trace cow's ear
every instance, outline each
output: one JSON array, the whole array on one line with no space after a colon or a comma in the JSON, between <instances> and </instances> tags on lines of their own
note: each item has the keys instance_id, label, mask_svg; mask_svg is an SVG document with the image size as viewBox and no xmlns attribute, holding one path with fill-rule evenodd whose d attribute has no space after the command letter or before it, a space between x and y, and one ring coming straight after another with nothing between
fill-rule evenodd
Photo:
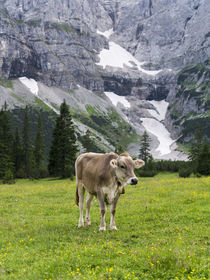
<instances>
[{"instance_id":1,"label":"cow's ear","mask_svg":"<svg viewBox=\"0 0 210 280\"><path fill-rule=\"evenodd\" d=\"M117 167L117 160L116 159L112 159L110 162L110 164L113 168Z\"/></svg>"},{"instance_id":2,"label":"cow's ear","mask_svg":"<svg viewBox=\"0 0 210 280\"><path fill-rule=\"evenodd\" d=\"M143 160L139 159L135 160L134 161L134 166L137 170L138 169L143 166L144 166L145 162Z\"/></svg>"}]
</instances>

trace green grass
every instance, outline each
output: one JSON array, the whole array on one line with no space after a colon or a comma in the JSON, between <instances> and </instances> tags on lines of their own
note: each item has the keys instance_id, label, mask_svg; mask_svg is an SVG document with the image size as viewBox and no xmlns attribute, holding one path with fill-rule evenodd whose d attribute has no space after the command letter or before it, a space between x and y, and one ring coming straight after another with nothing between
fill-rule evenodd
<instances>
[{"instance_id":1,"label":"green grass","mask_svg":"<svg viewBox=\"0 0 210 280\"><path fill-rule=\"evenodd\" d=\"M49 112L53 110L39 98L35 97L35 102L38 106L39 107L44 111L45 111Z\"/></svg>"},{"instance_id":2,"label":"green grass","mask_svg":"<svg viewBox=\"0 0 210 280\"><path fill-rule=\"evenodd\" d=\"M2 87L13 89L13 84L12 80L4 79L0 79L0 86L4 86Z\"/></svg>"},{"instance_id":3,"label":"green grass","mask_svg":"<svg viewBox=\"0 0 210 280\"><path fill-rule=\"evenodd\" d=\"M124 148L125 151L129 144L133 142L140 142L139 137L129 124L112 108L109 108L106 113L99 110L97 106L95 107L88 105L86 107L87 114L81 111L73 111L72 114L73 118L82 123L84 123L91 128L98 132L110 143L114 146L119 145L119 138L121 144Z\"/></svg>"},{"instance_id":4,"label":"green grass","mask_svg":"<svg viewBox=\"0 0 210 280\"><path fill-rule=\"evenodd\" d=\"M210 201L209 197L210 177L182 179L178 178L176 174L160 174L153 178L140 178L138 186L126 186L126 193L120 197L117 210L116 221L119 231L113 231L99 232L100 215L97 201L93 201L92 208L92 225L81 229L77 229L78 217L78 207L74 204L75 188L75 183L68 180L44 180L36 181L18 180L15 185L0 185L0 279L36 280L45 279L61 280L70 279L187 279L209 279L208 271L209 219ZM109 212L106 217L108 226Z\"/></svg>"}]
</instances>

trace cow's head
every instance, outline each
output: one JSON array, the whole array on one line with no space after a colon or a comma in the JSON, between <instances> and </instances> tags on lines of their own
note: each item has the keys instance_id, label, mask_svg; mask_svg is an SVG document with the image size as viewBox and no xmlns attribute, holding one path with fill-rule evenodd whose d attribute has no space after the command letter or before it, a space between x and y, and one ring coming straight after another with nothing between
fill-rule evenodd
<instances>
[{"instance_id":1,"label":"cow's head","mask_svg":"<svg viewBox=\"0 0 210 280\"><path fill-rule=\"evenodd\" d=\"M123 153L122 155L121 153L117 159L113 159L110 161L110 165L114 168L117 179L121 184L121 185L125 185L124 186L128 184L134 185L138 183L138 180L134 173L134 168L138 168L137 169L143 166L144 165L144 161L139 159L133 160L129 154L127 153Z\"/></svg>"}]
</instances>

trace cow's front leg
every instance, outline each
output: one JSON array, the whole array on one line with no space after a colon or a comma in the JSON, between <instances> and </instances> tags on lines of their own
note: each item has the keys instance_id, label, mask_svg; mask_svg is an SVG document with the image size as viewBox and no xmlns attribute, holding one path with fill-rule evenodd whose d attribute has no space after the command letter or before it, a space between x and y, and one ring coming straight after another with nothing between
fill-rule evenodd
<instances>
[{"instance_id":1,"label":"cow's front leg","mask_svg":"<svg viewBox=\"0 0 210 280\"><path fill-rule=\"evenodd\" d=\"M91 225L90 214L90 209L92 200L94 196L89 193L88 192L86 203L86 211L85 222L88 226Z\"/></svg>"},{"instance_id":2,"label":"cow's front leg","mask_svg":"<svg viewBox=\"0 0 210 280\"><path fill-rule=\"evenodd\" d=\"M110 229L113 230L117 230L117 228L115 222L115 218L116 208L117 202L119 198L120 194L118 192L113 202L111 203L110 208L111 217L110 218Z\"/></svg>"},{"instance_id":3,"label":"cow's front leg","mask_svg":"<svg viewBox=\"0 0 210 280\"><path fill-rule=\"evenodd\" d=\"M101 218L100 229L98 230L102 231L105 231L106 229L105 216L106 210L106 206L104 200L104 196L101 191L98 191L97 194L97 198L98 196L99 203L101 214Z\"/></svg>"},{"instance_id":4,"label":"cow's front leg","mask_svg":"<svg viewBox=\"0 0 210 280\"><path fill-rule=\"evenodd\" d=\"M79 202L80 215L79 220L78 227L83 227L84 225L83 215L84 203L84 192L85 192L84 188L82 184L78 184L78 188Z\"/></svg>"}]
</instances>

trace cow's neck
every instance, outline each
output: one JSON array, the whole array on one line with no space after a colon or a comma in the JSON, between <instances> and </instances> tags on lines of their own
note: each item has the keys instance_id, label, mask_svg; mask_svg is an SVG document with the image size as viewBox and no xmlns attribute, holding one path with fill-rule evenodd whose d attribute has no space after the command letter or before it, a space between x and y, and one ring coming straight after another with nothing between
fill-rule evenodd
<instances>
[{"instance_id":1,"label":"cow's neck","mask_svg":"<svg viewBox=\"0 0 210 280\"><path fill-rule=\"evenodd\" d=\"M114 176L117 183L117 184L118 189L121 185L122 187L122 185L118 178L116 174L116 170L114 168Z\"/></svg>"}]
</instances>

